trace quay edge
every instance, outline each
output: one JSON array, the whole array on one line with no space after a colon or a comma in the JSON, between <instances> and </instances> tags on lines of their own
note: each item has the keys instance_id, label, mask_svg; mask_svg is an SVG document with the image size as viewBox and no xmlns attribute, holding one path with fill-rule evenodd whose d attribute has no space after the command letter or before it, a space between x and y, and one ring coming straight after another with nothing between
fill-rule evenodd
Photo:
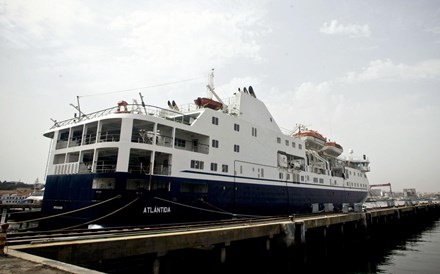
<instances>
[{"instance_id":1,"label":"quay edge","mask_svg":"<svg viewBox=\"0 0 440 274\"><path fill-rule=\"evenodd\" d=\"M228 252L236 245L253 241L267 250L279 248L304 248L318 235L327 242L327 238L335 237L335 230L338 237L347 234L361 236L376 231L391 229L402 223L406 225L417 224L421 220L434 220L440 218L440 204L421 205L389 208L375 209L357 213L319 215L315 216L299 217L291 216L289 219L261 224L248 223L234 226L190 231L119 237L103 239L90 239L16 246L11 246L10 249L35 255L66 263L94 269L101 271L100 267L107 262L124 258L149 254L152 259L153 273L159 273L161 260L175 251L190 249L206 249L218 253L219 262L228 262Z\"/></svg>"}]
</instances>

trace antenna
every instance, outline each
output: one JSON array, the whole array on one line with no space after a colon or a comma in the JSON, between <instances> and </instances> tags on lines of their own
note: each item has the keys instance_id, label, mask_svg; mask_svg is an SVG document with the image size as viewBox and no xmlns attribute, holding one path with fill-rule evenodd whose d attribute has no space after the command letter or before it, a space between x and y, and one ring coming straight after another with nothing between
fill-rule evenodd
<instances>
[{"instance_id":1,"label":"antenna","mask_svg":"<svg viewBox=\"0 0 440 274\"><path fill-rule=\"evenodd\" d=\"M143 98L143 94L142 96L141 92L139 92L140 100L141 98L141 103L144 109L145 113L146 115L147 113L146 108Z\"/></svg>"},{"instance_id":2,"label":"antenna","mask_svg":"<svg viewBox=\"0 0 440 274\"><path fill-rule=\"evenodd\" d=\"M81 111L80 106L80 102L79 100L80 96L77 96L77 103L78 105L76 106L72 104L69 104L73 107L77 110L78 110L78 121L80 121L82 116L86 116L87 118L87 115Z\"/></svg>"},{"instance_id":3,"label":"antenna","mask_svg":"<svg viewBox=\"0 0 440 274\"><path fill-rule=\"evenodd\" d=\"M210 74L208 76L208 82L207 89L208 87L207 93L207 97L211 99L212 99L212 95L214 90L214 68L212 68L212 70Z\"/></svg>"}]
</instances>

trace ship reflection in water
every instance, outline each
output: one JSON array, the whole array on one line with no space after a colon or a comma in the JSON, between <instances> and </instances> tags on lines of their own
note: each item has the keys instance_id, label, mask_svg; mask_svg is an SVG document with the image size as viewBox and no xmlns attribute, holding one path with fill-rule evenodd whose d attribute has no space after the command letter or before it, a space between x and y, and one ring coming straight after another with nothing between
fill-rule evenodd
<instances>
[{"instance_id":1,"label":"ship reflection in water","mask_svg":"<svg viewBox=\"0 0 440 274\"><path fill-rule=\"evenodd\" d=\"M264 273L268 274L283 273L412 273L437 273L440 267L440 221L438 218L434 220L418 222L403 227L391 226L382 227L376 231L369 233L367 237L359 237L359 235L348 235L344 238L335 238L326 240L321 234L312 235L307 241L307 246L304 250L292 249L274 248L269 252L261 242L249 242L231 243L227 250L227 259L224 264L220 263L219 250L213 250L196 249L172 252L161 258L160 273ZM111 266L105 265L99 270L109 273L146 273L152 271L154 257L140 257L121 260L119 267L115 267L118 262L112 262Z\"/></svg>"}]
</instances>

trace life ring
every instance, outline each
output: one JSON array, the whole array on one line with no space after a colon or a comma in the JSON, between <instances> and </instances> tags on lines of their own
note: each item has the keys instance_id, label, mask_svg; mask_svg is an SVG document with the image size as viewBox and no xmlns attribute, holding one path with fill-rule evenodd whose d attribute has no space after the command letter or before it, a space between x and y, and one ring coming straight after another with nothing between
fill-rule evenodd
<instances>
[{"instance_id":1,"label":"life ring","mask_svg":"<svg viewBox=\"0 0 440 274\"><path fill-rule=\"evenodd\" d=\"M124 109L123 112L128 112L128 108L127 107L128 103L126 101L122 100L117 103L118 107L116 112L119 112L117 113L121 112L121 107L125 108Z\"/></svg>"}]
</instances>

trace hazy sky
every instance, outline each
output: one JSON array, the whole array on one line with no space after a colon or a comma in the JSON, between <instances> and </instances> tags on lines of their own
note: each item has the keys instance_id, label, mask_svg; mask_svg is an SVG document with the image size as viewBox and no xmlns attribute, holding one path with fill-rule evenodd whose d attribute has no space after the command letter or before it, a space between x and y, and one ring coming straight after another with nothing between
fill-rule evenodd
<instances>
[{"instance_id":1,"label":"hazy sky","mask_svg":"<svg viewBox=\"0 0 440 274\"><path fill-rule=\"evenodd\" d=\"M197 97L206 95L206 76L214 67L216 92L223 98L230 97L237 88L252 85L258 98L265 102L280 126L292 131L299 122L342 144L346 153L351 147L356 155L367 155L371 161L370 184L391 183L394 191L415 187L420 192L439 192L440 110L440 1L307 1L146 1L33 1L0 0L0 110L2 130L0 137L0 180L20 180L32 184L37 177L43 183L50 141L42 135L52 124L50 118L61 120L72 118L75 110L69 103L76 103L76 96L80 96L81 107L86 112L113 106L120 100L139 100L139 91L144 95L146 103L167 107L167 100L174 100L179 104L190 103ZM180 83L153 88L147 87L180 81ZM115 92L139 87L146 87L126 92Z\"/></svg>"}]
</instances>

